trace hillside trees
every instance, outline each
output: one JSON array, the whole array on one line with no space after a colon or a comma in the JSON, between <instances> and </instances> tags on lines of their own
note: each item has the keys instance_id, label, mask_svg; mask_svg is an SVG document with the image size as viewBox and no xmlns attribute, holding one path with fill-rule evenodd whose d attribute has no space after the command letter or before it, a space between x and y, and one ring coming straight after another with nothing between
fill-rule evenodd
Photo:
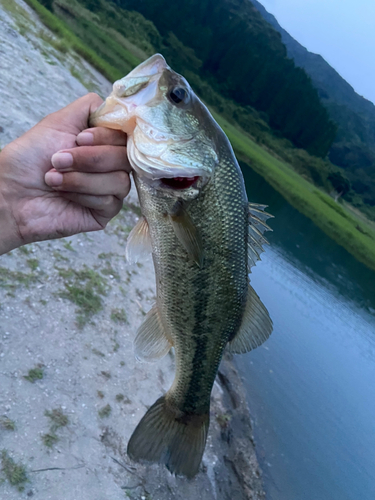
<instances>
[{"instance_id":1,"label":"hillside trees","mask_svg":"<svg viewBox=\"0 0 375 500\"><path fill-rule=\"evenodd\" d=\"M171 32L186 46L191 47L202 64L199 73L205 78L221 93L243 106L252 106L268 115L270 125L295 144L315 155L325 157L336 134L336 127L329 117L327 112L320 102L317 92L312 85L310 79L302 69L296 68L292 60L288 59L279 34L266 23L250 2L238 0L192 0L188 2L172 2L165 0L115 0L115 3L124 8L137 10L154 22L163 37ZM181 63L175 56L174 69L181 71L192 70L198 72L196 63L194 68Z\"/></svg>"}]
</instances>

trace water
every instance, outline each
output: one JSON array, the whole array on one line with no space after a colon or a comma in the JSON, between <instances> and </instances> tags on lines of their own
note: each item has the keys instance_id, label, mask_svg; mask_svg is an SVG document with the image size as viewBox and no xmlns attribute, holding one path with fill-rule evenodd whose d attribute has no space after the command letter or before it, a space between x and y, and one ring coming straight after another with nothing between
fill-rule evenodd
<instances>
[{"instance_id":1,"label":"water","mask_svg":"<svg viewBox=\"0 0 375 500\"><path fill-rule=\"evenodd\" d=\"M244 171L249 197L252 201L268 203L276 219L270 223L275 230L268 238L272 244L251 275L252 284L267 307L274 322L274 332L264 345L251 353L237 357L237 363L247 388L260 462L263 470L268 500L375 500L375 274L357 262L344 250L327 237L307 219L292 208L271 188L246 166Z\"/></svg>"}]
</instances>

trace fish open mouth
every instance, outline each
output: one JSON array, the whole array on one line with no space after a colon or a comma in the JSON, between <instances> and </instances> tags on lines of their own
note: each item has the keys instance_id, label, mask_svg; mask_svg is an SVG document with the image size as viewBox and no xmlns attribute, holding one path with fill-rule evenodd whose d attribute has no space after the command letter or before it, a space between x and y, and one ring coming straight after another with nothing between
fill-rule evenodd
<instances>
[{"instance_id":1,"label":"fish open mouth","mask_svg":"<svg viewBox=\"0 0 375 500\"><path fill-rule=\"evenodd\" d=\"M181 177L165 178L161 178L161 182L165 185L171 188L180 190L189 188L194 185L199 178L199 176L196 176L192 177Z\"/></svg>"}]
</instances>

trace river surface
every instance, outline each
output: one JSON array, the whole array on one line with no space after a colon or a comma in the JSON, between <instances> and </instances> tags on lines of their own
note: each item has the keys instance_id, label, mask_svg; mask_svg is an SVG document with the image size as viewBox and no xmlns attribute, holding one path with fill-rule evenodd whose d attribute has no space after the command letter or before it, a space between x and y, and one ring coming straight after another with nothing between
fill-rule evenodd
<instances>
[{"instance_id":1,"label":"river surface","mask_svg":"<svg viewBox=\"0 0 375 500\"><path fill-rule=\"evenodd\" d=\"M263 470L267 500L375 500L375 274L359 263L318 229L313 223L295 210L246 165L243 169L249 200L270 205L268 209L275 217L270 223L275 232L266 234L271 244L251 274L251 282L269 311L274 323L274 330L269 340L261 347L245 355L236 357L236 363L244 380L248 394L259 458Z\"/></svg>"}]
</instances>

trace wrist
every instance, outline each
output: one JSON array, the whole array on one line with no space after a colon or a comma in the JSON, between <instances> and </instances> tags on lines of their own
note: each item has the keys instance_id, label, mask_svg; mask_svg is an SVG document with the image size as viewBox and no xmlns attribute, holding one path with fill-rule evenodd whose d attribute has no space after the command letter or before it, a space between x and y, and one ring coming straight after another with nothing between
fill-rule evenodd
<instances>
[{"instance_id":1,"label":"wrist","mask_svg":"<svg viewBox=\"0 0 375 500\"><path fill-rule=\"evenodd\" d=\"M16 223L13 216L2 195L0 191L0 255L4 254L22 245L23 243L19 234Z\"/></svg>"}]
</instances>

